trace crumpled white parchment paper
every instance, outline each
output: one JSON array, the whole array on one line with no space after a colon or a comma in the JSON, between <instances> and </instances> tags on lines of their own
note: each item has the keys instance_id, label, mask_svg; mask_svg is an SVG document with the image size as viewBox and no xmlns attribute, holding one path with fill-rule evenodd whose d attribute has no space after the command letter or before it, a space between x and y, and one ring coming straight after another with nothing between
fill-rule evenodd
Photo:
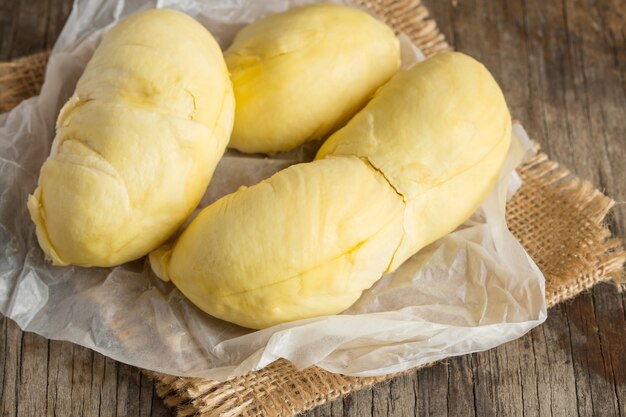
<instances>
[{"instance_id":1,"label":"crumpled white parchment paper","mask_svg":"<svg viewBox=\"0 0 626 417\"><path fill-rule=\"evenodd\" d=\"M187 12L208 28L225 48L239 28L263 15L280 11L308 1L264 0L166 0L155 2L136 0L77 0L50 58L41 95L25 101L9 113L0 116L0 312L16 321L21 328L54 339L71 341L128 364L169 374L224 379L263 367L279 358L286 358L301 369L314 364L331 371L350 375L369 376L399 371L452 356L488 349L519 337L545 320L544 277L506 227L504 217L505 199L521 184L513 169L531 153L528 139L520 125L515 126L513 144L498 184L477 213L455 232L430 245L368 290L346 313L284 324L256 332L212 318L191 305L171 284L161 282L151 273L145 258L116 268L54 267L45 261L26 208L27 195L34 190L41 165L49 153L57 112L73 91L76 82L103 33L125 15L152 7L169 7ZM220 163L202 204L206 205L243 184L250 185L289 165L313 157L315 145L306 146L271 159L229 152ZM422 54L402 35L404 66L409 65Z\"/></svg>"}]
</instances>

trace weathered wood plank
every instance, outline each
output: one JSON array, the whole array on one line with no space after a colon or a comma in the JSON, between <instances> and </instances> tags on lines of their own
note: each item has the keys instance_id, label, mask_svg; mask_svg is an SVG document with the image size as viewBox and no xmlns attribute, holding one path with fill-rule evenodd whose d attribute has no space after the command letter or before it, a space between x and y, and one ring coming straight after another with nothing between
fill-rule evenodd
<instances>
[{"instance_id":1,"label":"weathered wood plank","mask_svg":"<svg viewBox=\"0 0 626 417\"><path fill-rule=\"evenodd\" d=\"M0 0L0 60L5 61L11 58L11 52L13 47L13 43L17 29L19 11L21 3L10 0Z\"/></svg>"},{"instance_id":2,"label":"weathered wood plank","mask_svg":"<svg viewBox=\"0 0 626 417\"><path fill-rule=\"evenodd\" d=\"M72 415L87 415L91 404L90 395L92 384L92 362L94 353L85 348L74 345L72 355L72 380L71 403L71 411ZM64 347L65 343L61 342Z\"/></svg>"},{"instance_id":3,"label":"weathered wood plank","mask_svg":"<svg viewBox=\"0 0 626 417\"><path fill-rule=\"evenodd\" d=\"M336 416L342 415L346 417L368 417L372 415L371 411L373 400L373 394L371 389L364 389L347 396L343 400L339 400L332 402L335 403L342 402L342 408L343 414L330 414Z\"/></svg>"},{"instance_id":4,"label":"weathered wood plank","mask_svg":"<svg viewBox=\"0 0 626 417\"><path fill-rule=\"evenodd\" d=\"M538 377L536 369L536 364L535 353L532 342L532 334L528 334L527 336L517 341L513 342L517 349L514 354L518 364L520 383L521 384L524 416L533 417L538 417L541 415L539 405L541 393L538 389L537 385Z\"/></svg>"},{"instance_id":5,"label":"weathered wood plank","mask_svg":"<svg viewBox=\"0 0 626 417\"><path fill-rule=\"evenodd\" d=\"M37 52L46 48L45 35L50 6L47 2L39 0L23 0L16 2L9 2L18 8L17 23L15 34L9 53L9 58L15 58L20 56Z\"/></svg>"},{"instance_id":6,"label":"weathered wood plank","mask_svg":"<svg viewBox=\"0 0 626 417\"><path fill-rule=\"evenodd\" d=\"M18 395L17 404L18 416L22 416L26 417L33 416L46 415L47 378L44 377L48 374L48 341L32 333L24 333L22 340Z\"/></svg>"},{"instance_id":7,"label":"weathered wood plank","mask_svg":"<svg viewBox=\"0 0 626 417\"><path fill-rule=\"evenodd\" d=\"M47 18L45 30L44 43L46 49L52 48L68 17L72 9L72 2L64 0L65 1L48 0L49 6L49 12Z\"/></svg>"},{"instance_id":8,"label":"weathered wood plank","mask_svg":"<svg viewBox=\"0 0 626 417\"><path fill-rule=\"evenodd\" d=\"M472 381L469 385L472 387L474 396L474 414L478 417L481 415L495 415L496 411L496 387L494 383L492 360L491 355L484 353L480 354L472 354L470 360ZM452 377L455 378L454 374Z\"/></svg>"},{"instance_id":9,"label":"weathered wood plank","mask_svg":"<svg viewBox=\"0 0 626 417\"><path fill-rule=\"evenodd\" d=\"M538 415L544 417L553 416L552 409L553 396L551 388L551 371L548 353L549 349L545 335L544 327L551 325L551 322L547 322L542 326L531 331L525 338L530 337L532 341L533 355L535 362L535 367L537 378L535 382L537 391L539 394Z\"/></svg>"},{"instance_id":10,"label":"weathered wood plank","mask_svg":"<svg viewBox=\"0 0 626 417\"><path fill-rule=\"evenodd\" d=\"M606 410L606 406L599 404L608 402L602 377L596 380L597 376L591 369L599 369L602 365L601 349L596 317L594 312L591 294L585 294L578 303L568 304L565 308L567 313L572 352L573 365L576 378L576 386L578 393L578 416L589 416L598 415L598 407L602 406ZM614 401L609 391L608 401L611 406Z\"/></svg>"},{"instance_id":11,"label":"weathered wood plank","mask_svg":"<svg viewBox=\"0 0 626 417\"><path fill-rule=\"evenodd\" d=\"M457 359L450 359L450 360L439 363L432 367L421 370L417 374L417 379L418 395L416 403L417 415L425 417L432 416L448 416L449 404L449 400L456 401L455 397L450 399L448 395L449 371L449 362Z\"/></svg>"},{"instance_id":12,"label":"weathered wood plank","mask_svg":"<svg viewBox=\"0 0 626 417\"><path fill-rule=\"evenodd\" d=\"M46 396L47 402L46 410L49 417L59 416L64 411L72 410L72 400L73 354L73 346L69 346L65 343L57 341L49 341L48 349L48 367L47 392Z\"/></svg>"},{"instance_id":13,"label":"weathered wood plank","mask_svg":"<svg viewBox=\"0 0 626 417\"><path fill-rule=\"evenodd\" d=\"M449 374L447 392L447 413L451 416L457 416L480 417L476 408L476 402L473 385L473 381L472 360L471 356L459 357L449 361L448 366Z\"/></svg>"},{"instance_id":14,"label":"weathered wood plank","mask_svg":"<svg viewBox=\"0 0 626 417\"><path fill-rule=\"evenodd\" d=\"M414 393L414 388L417 377L415 372L410 374L402 376L391 381L390 386L389 416L396 417L403 417L409 415L413 415L415 408L415 403L416 399Z\"/></svg>"},{"instance_id":15,"label":"weathered wood plank","mask_svg":"<svg viewBox=\"0 0 626 417\"><path fill-rule=\"evenodd\" d=\"M21 349L23 333L21 332L16 324L6 318L2 317L4 341L3 346L3 353L2 385L0 392L2 395L0 399L2 416L7 417L12 417L17 415L18 407L19 385L19 381L21 361Z\"/></svg>"}]
</instances>

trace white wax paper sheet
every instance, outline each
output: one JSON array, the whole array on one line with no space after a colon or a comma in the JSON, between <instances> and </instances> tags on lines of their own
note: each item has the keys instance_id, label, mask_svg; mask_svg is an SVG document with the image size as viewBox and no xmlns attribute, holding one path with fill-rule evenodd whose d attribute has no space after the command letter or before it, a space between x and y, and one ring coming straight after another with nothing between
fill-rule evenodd
<instances>
[{"instance_id":1,"label":"white wax paper sheet","mask_svg":"<svg viewBox=\"0 0 626 417\"><path fill-rule=\"evenodd\" d=\"M505 225L504 202L521 184L513 169L530 153L531 146L521 126L514 126L513 144L499 182L477 213L455 232L425 248L392 273L382 278L343 314L291 322L255 332L208 316L188 302L172 284L159 281L150 271L146 258L114 268L53 267L45 261L26 208L27 195L35 189L39 170L50 150L57 112L72 93L77 80L103 33L121 18L136 11L153 7L168 7L184 11L206 26L225 48L241 26L258 18L308 1L262 0L166 0L155 2L136 0L78 0L52 52L40 96L26 100L11 112L0 116L0 311L24 329L46 337L80 344L120 361L143 368L175 375L205 377L221 380L260 368L279 358L287 358L300 369L313 365L344 374L366 376L395 372L444 358L488 349L522 335L546 319L543 276ZM312 158L317 144L310 144L272 159L229 152L222 159L201 205L206 205L241 185L251 185L285 167ZM405 68L422 54L401 35Z\"/></svg>"}]
</instances>

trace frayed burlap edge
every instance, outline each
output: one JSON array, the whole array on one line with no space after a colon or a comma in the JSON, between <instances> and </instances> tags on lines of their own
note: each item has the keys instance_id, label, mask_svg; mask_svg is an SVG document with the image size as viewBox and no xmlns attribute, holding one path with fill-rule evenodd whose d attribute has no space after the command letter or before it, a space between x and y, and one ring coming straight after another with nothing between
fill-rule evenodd
<instances>
[{"instance_id":1,"label":"frayed burlap edge","mask_svg":"<svg viewBox=\"0 0 626 417\"><path fill-rule=\"evenodd\" d=\"M539 153L518 170L523 180L523 186L508 204L506 213L508 226L543 272L546 279L546 299L549 307L573 297L590 288L598 282L612 280L620 291L623 287L626 256L621 239L613 239L604 219L615 202L594 188L592 184L577 177L567 169L552 161L544 153Z\"/></svg>"},{"instance_id":2,"label":"frayed burlap edge","mask_svg":"<svg viewBox=\"0 0 626 417\"><path fill-rule=\"evenodd\" d=\"M613 239L603 220L614 203L611 199L540 152L519 170L524 184L507 206L507 220L510 228L546 276L546 297L548 305L552 306L576 295L600 282L613 279L618 283L623 277L623 267L626 257L621 240ZM360 378L334 374L313 366L300 372L287 361L281 359L260 370L223 382L219 382L198 378L183 378L143 371L155 380L157 392L169 406L177 408L179 416L257 416L290 417L342 396L398 375ZM424 7L419 0L396 1L390 0L353 0L354 4L367 8L379 16L398 32L403 32L413 40L427 56L451 49ZM24 99L38 93L43 79L48 53L44 52L7 63L0 63L0 110L7 111Z\"/></svg>"}]
</instances>

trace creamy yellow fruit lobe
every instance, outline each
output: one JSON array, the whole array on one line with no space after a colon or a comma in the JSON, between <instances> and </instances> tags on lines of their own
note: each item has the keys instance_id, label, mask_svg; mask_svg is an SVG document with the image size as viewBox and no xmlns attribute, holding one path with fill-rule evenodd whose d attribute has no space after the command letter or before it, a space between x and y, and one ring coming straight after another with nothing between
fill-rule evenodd
<instances>
[{"instance_id":1,"label":"creamy yellow fruit lobe","mask_svg":"<svg viewBox=\"0 0 626 417\"><path fill-rule=\"evenodd\" d=\"M157 248L181 225L198 203L228 142L234 118L234 99L232 87L220 48L208 31L196 21L182 13L165 9L154 9L133 15L121 21L105 35L78 82L74 93L59 114L51 154L42 167L37 187L28 200L28 206L41 248L55 265L112 266L138 258Z\"/></svg>"},{"instance_id":2,"label":"creamy yellow fruit lobe","mask_svg":"<svg viewBox=\"0 0 626 417\"><path fill-rule=\"evenodd\" d=\"M323 137L343 124L367 103L376 90L396 72L400 64L399 42L389 27L361 10L333 3L319 3L295 8L259 20L243 28L236 36L233 43L225 53L226 62L231 74L237 105L235 121L230 147L244 152L273 154L291 149L305 142Z\"/></svg>"}]
</instances>

